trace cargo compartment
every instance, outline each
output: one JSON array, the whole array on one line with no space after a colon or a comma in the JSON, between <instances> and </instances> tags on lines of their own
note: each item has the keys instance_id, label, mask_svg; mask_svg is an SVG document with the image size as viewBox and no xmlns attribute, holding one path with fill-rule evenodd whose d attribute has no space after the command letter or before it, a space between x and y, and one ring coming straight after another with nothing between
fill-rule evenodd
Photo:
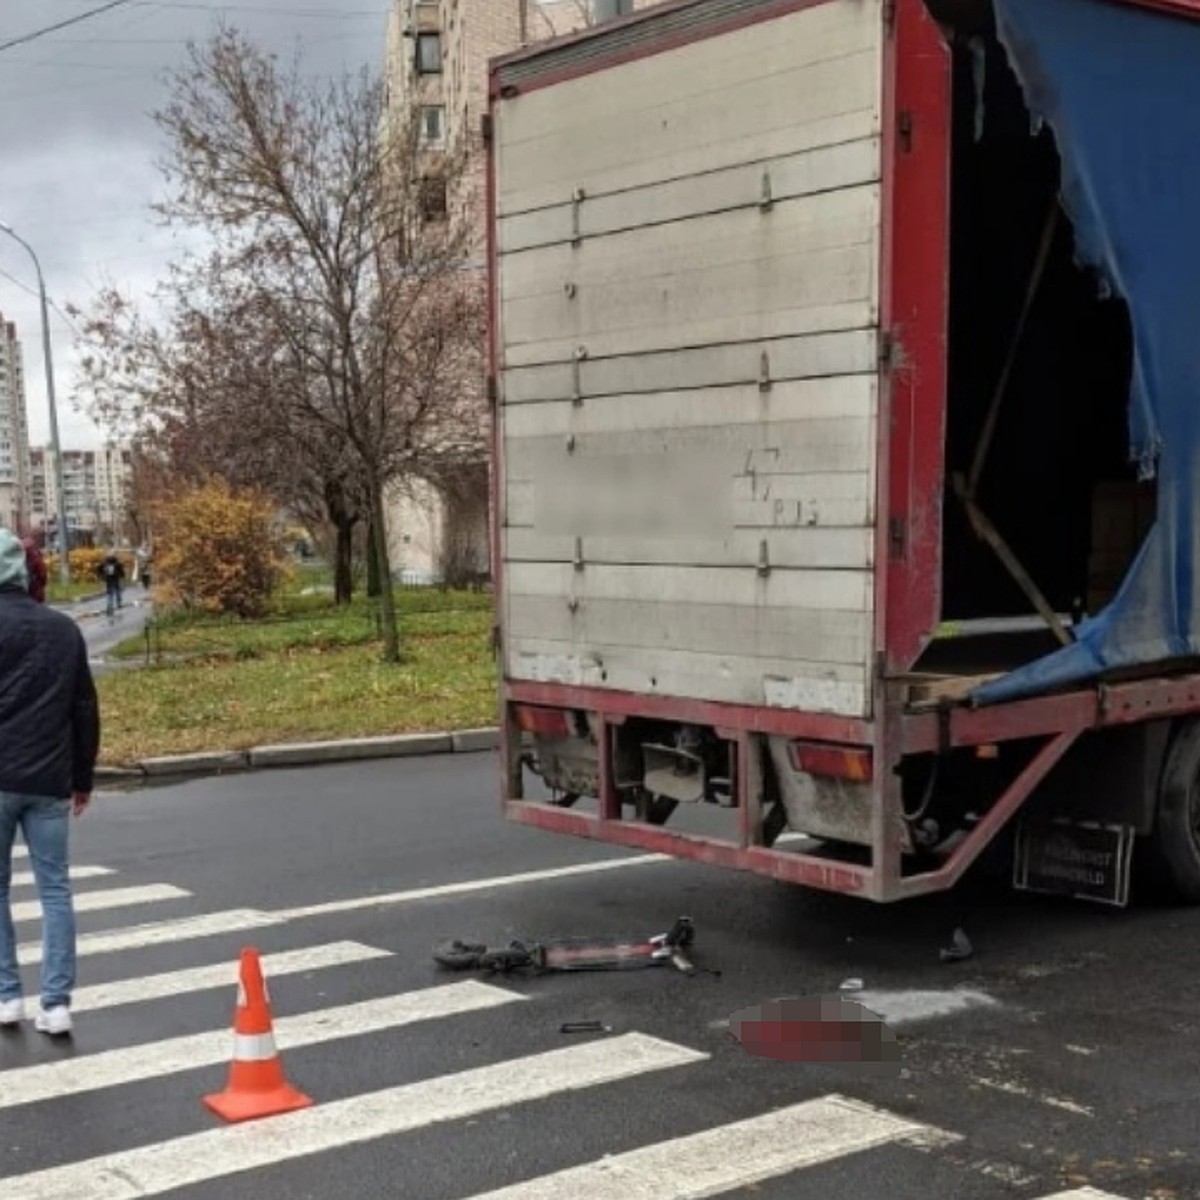
<instances>
[{"instance_id":1,"label":"cargo compartment","mask_svg":"<svg viewBox=\"0 0 1200 1200\"><path fill-rule=\"evenodd\" d=\"M1189 775L1200 746L1200 690L1191 637L1187 440L1186 273L1137 227L1195 126L1173 114L1191 59L1181 52L1159 86L1152 82L1167 47L1198 36L1199 0L1054 0L1055 22L1037 0L678 0L494 65L490 126L492 369L496 402L495 538L505 815L521 823L886 901L952 888L987 851L1018 847L1016 885L1125 903L1135 838L1151 843L1184 893L1200 897L1200 834L1200 799ZM1073 184L1083 152L1104 159L1107 217L1119 221L1140 273L1105 291L1113 270ZM1146 102L1164 135L1135 148L1108 129ZM1174 382L1164 398L1147 393L1146 361L1161 362ZM1200 253L1190 222L1165 206L1174 242ZM1156 484L1134 474L1158 455L1168 468ZM1043 37L1056 54L1048 84L1037 51ZM1143 308L1148 281L1158 316L1147 337ZM1115 65L1129 50L1140 65L1127 79ZM1153 440L1159 418L1176 438ZM1072 122L1057 105L1069 86ZM1038 125L1030 97L1054 122Z\"/></svg>"},{"instance_id":2,"label":"cargo compartment","mask_svg":"<svg viewBox=\"0 0 1200 1200\"><path fill-rule=\"evenodd\" d=\"M772 706L857 717L870 715L873 648L881 205L881 95L883 24L879 2L836 0L507 98L496 110L498 340L503 474L500 497L505 671L510 678L703 701Z\"/></svg>"}]
</instances>

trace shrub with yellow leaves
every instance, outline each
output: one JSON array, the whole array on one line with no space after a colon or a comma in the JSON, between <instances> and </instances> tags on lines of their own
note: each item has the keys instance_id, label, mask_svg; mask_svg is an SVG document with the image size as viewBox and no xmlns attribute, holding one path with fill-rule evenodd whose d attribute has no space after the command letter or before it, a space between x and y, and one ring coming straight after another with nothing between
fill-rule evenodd
<instances>
[{"instance_id":1,"label":"shrub with yellow leaves","mask_svg":"<svg viewBox=\"0 0 1200 1200\"><path fill-rule=\"evenodd\" d=\"M227 482L216 477L205 484L181 494L163 504L156 515L155 591L157 599L212 613L252 617L261 615L286 573L287 559L275 520L276 508L263 492L233 489Z\"/></svg>"}]
</instances>

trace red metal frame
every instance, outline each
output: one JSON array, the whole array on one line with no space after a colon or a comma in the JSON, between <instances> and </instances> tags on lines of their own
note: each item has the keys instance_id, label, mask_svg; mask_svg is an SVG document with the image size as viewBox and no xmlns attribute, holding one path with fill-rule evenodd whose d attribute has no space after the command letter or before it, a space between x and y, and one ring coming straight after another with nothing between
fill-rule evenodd
<instances>
[{"instance_id":1,"label":"red metal frame","mask_svg":"<svg viewBox=\"0 0 1200 1200\"><path fill-rule=\"evenodd\" d=\"M510 800L505 807L506 816L515 822L550 831L595 839L715 866L752 871L781 881L800 884L823 890L872 895L873 874L869 867L834 862L813 856L774 850L759 846L743 848L736 844L708 837L678 833L665 828L627 820L606 823L591 815L526 800Z\"/></svg>"},{"instance_id":2,"label":"red metal frame","mask_svg":"<svg viewBox=\"0 0 1200 1200\"><path fill-rule=\"evenodd\" d=\"M506 698L511 702L602 712L611 717L673 720L753 733L801 737L869 746L873 740L873 727L865 721L817 713L613 691L604 689L511 680L506 685Z\"/></svg>"},{"instance_id":3,"label":"red metal frame","mask_svg":"<svg viewBox=\"0 0 1200 1200\"><path fill-rule=\"evenodd\" d=\"M942 746L971 747L1061 733L1130 725L1147 721L1169 719L1200 712L1200 676L1194 674L1096 686L1092 689L1039 697L983 708L953 707L941 714L934 712L904 715L901 719L903 754L936 753Z\"/></svg>"},{"instance_id":4,"label":"red metal frame","mask_svg":"<svg viewBox=\"0 0 1200 1200\"><path fill-rule=\"evenodd\" d=\"M881 330L891 347L881 375L880 428L889 434L879 453L876 598L877 644L890 675L908 670L920 655L941 617L942 502L946 395L946 360L949 278L951 68L949 50L921 0L897 0L893 29L885 44L883 146L883 221L881 255Z\"/></svg>"}]
</instances>

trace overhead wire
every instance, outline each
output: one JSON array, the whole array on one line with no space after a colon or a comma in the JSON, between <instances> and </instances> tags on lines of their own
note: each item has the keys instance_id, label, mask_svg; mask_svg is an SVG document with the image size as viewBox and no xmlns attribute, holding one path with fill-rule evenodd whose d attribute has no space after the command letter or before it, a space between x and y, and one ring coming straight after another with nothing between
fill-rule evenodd
<instances>
[{"instance_id":1,"label":"overhead wire","mask_svg":"<svg viewBox=\"0 0 1200 1200\"><path fill-rule=\"evenodd\" d=\"M0 43L0 52L26 44L63 29L93 18L112 10L135 2L135 0L107 0L106 3L51 24L31 31Z\"/></svg>"},{"instance_id":2,"label":"overhead wire","mask_svg":"<svg viewBox=\"0 0 1200 1200\"><path fill-rule=\"evenodd\" d=\"M71 331L78 336L80 331L68 314L66 314L52 297L47 296L47 305ZM0 267L0 276L7 280L31 296L40 299L38 290ZM4 306L0 305L1 312Z\"/></svg>"}]
</instances>

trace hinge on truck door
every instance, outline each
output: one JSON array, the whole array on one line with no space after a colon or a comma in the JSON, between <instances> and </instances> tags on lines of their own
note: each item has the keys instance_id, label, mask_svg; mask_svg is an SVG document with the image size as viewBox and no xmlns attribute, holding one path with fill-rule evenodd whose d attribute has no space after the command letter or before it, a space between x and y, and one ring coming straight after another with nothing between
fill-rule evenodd
<instances>
[{"instance_id":1,"label":"hinge on truck door","mask_svg":"<svg viewBox=\"0 0 1200 1200\"><path fill-rule=\"evenodd\" d=\"M900 148L903 153L911 153L913 146L913 133L914 121L912 113L905 109L898 114L898 136Z\"/></svg>"},{"instance_id":2,"label":"hinge on truck door","mask_svg":"<svg viewBox=\"0 0 1200 1200\"><path fill-rule=\"evenodd\" d=\"M905 553L906 533L906 523L902 518L892 517L889 521L889 540L891 556L895 558L903 558Z\"/></svg>"},{"instance_id":3,"label":"hinge on truck door","mask_svg":"<svg viewBox=\"0 0 1200 1200\"><path fill-rule=\"evenodd\" d=\"M574 190L572 198L572 236L571 240L573 245L579 245L582 241L581 216L581 207L586 197L585 188L579 187Z\"/></svg>"},{"instance_id":4,"label":"hinge on truck door","mask_svg":"<svg viewBox=\"0 0 1200 1200\"><path fill-rule=\"evenodd\" d=\"M572 400L575 406L582 405L584 399L582 385L582 365L588 357L588 351L586 347L581 345L575 351L572 360Z\"/></svg>"},{"instance_id":5,"label":"hinge on truck door","mask_svg":"<svg viewBox=\"0 0 1200 1200\"><path fill-rule=\"evenodd\" d=\"M762 177L759 205L760 209L766 211L771 209L774 204L772 181L769 168L765 168Z\"/></svg>"}]
</instances>

